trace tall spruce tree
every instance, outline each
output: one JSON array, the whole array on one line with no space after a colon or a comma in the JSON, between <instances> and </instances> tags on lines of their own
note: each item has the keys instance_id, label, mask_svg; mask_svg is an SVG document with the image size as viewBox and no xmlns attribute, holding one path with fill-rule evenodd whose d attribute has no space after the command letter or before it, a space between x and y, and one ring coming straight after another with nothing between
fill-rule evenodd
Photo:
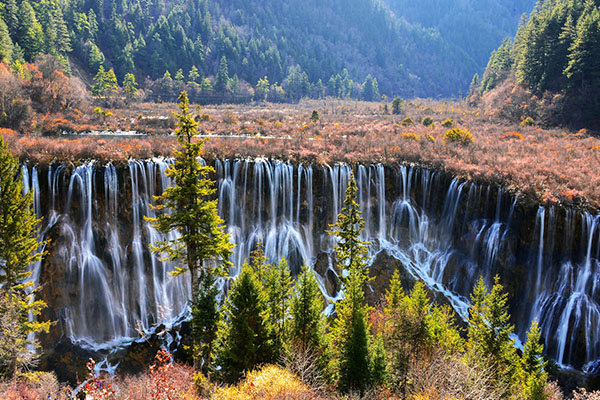
<instances>
[{"instance_id":1,"label":"tall spruce tree","mask_svg":"<svg viewBox=\"0 0 600 400\"><path fill-rule=\"evenodd\" d=\"M25 58L30 61L33 61L34 57L43 50L44 40L44 35L42 27L38 21L34 10L29 1L24 0L19 7L18 19L19 23L17 33L17 40L22 47L25 53Z\"/></svg>"},{"instance_id":2,"label":"tall spruce tree","mask_svg":"<svg viewBox=\"0 0 600 400\"><path fill-rule=\"evenodd\" d=\"M292 282L288 265L286 259L282 258L278 264L272 264L267 272L264 288L268 310L269 322L273 344L274 358L276 359L280 357L282 353L284 344L287 338L288 334L289 310L292 293Z\"/></svg>"},{"instance_id":3,"label":"tall spruce tree","mask_svg":"<svg viewBox=\"0 0 600 400\"><path fill-rule=\"evenodd\" d=\"M598 56L600 53L600 9L593 7L590 11L584 14L578 22L576 38L569 48L569 60L567 68L565 70L565 74L568 79L569 87L577 89L591 89L594 91L600 87L600 59Z\"/></svg>"},{"instance_id":4,"label":"tall spruce tree","mask_svg":"<svg viewBox=\"0 0 600 400\"><path fill-rule=\"evenodd\" d=\"M335 247L335 252L337 265L340 270L346 269L350 270L354 269L358 271L364 284L369 280L368 259L369 261L367 246L371 243L360 239L360 234L364 229L364 222L356 198L358 190L354 176L351 175L347 186L343 208L337 218L336 223L330 226L330 230L326 233L337 237L337 241Z\"/></svg>"},{"instance_id":5,"label":"tall spruce tree","mask_svg":"<svg viewBox=\"0 0 600 400\"><path fill-rule=\"evenodd\" d=\"M343 391L350 391L357 390L363 393L372 381L369 366L369 325L367 320L368 308L365 304L363 288L364 280L359 270L351 268L348 276L345 280L343 286L345 297L336 304L336 317L333 328L333 347L336 356L338 375L338 387Z\"/></svg>"},{"instance_id":6,"label":"tall spruce tree","mask_svg":"<svg viewBox=\"0 0 600 400\"><path fill-rule=\"evenodd\" d=\"M218 71L215 78L215 83L214 87L221 95L229 91L229 79L230 81L228 70L228 63L226 57L224 56L220 59Z\"/></svg>"},{"instance_id":7,"label":"tall spruce tree","mask_svg":"<svg viewBox=\"0 0 600 400\"><path fill-rule=\"evenodd\" d=\"M293 296L291 300L291 318L290 322L288 347L291 351L314 358L315 369L323 380L331 380L332 376L330 365L331 359L331 353L329 337L326 333L327 327L327 321L323 313L324 305L323 297L313 270L308 267L304 266L297 278Z\"/></svg>"},{"instance_id":8,"label":"tall spruce tree","mask_svg":"<svg viewBox=\"0 0 600 400\"><path fill-rule=\"evenodd\" d=\"M369 363L369 325L367 319L369 309L365 303L364 286L369 279L367 247L368 243L361 240L359 236L364 227L364 223L356 201L357 186L353 176L350 176L343 208L338 216L336 224L332 225L329 234L337 236L338 241L335 247L337 265L340 270L346 269L348 273L347 277L343 279L344 298L335 304L337 316L334 323L333 332L334 347L338 366L338 384L341 390L346 391L357 390L363 393L371 382Z\"/></svg>"},{"instance_id":9,"label":"tall spruce tree","mask_svg":"<svg viewBox=\"0 0 600 400\"><path fill-rule=\"evenodd\" d=\"M135 79L135 75L132 73L127 73L124 77L122 87L123 85L123 91L125 95L127 102L130 102L134 100L136 95L138 91L137 87L137 83Z\"/></svg>"},{"instance_id":10,"label":"tall spruce tree","mask_svg":"<svg viewBox=\"0 0 600 400\"><path fill-rule=\"evenodd\" d=\"M2 16L8 28L10 36L14 39L17 37L19 24L18 13L19 8L16 0L6 0L4 8L2 11Z\"/></svg>"},{"instance_id":11,"label":"tall spruce tree","mask_svg":"<svg viewBox=\"0 0 600 400\"><path fill-rule=\"evenodd\" d=\"M23 194L23 185L20 177L18 160L12 156L2 136L0 136L0 313L3 324L0 328L0 375L14 376L20 368L25 367L35 357L32 348L37 346L36 340L29 335L42 331L48 331L51 322L30 321L30 313L37 317L45 306L44 302L32 299L37 288L30 279L31 275L29 268L32 264L42 259L44 253L39 250L44 244L37 237L40 220L35 215L32 208L33 202L31 193Z\"/></svg>"},{"instance_id":12,"label":"tall spruce tree","mask_svg":"<svg viewBox=\"0 0 600 400\"><path fill-rule=\"evenodd\" d=\"M13 44L9 34L8 27L0 16L0 62L10 63L12 60Z\"/></svg>"},{"instance_id":13,"label":"tall spruce tree","mask_svg":"<svg viewBox=\"0 0 600 400\"><path fill-rule=\"evenodd\" d=\"M304 265L301 273L298 275L294 292L291 302L291 308L290 337L293 342L297 342L303 346L311 348L318 352L322 349L324 342L325 326L325 322L323 314L324 305L322 296L314 272Z\"/></svg>"},{"instance_id":14,"label":"tall spruce tree","mask_svg":"<svg viewBox=\"0 0 600 400\"><path fill-rule=\"evenodd\" d=\"M240 274L234 281L227 298L224 309L224 317L219 326L216 353L216 363L220 368L220 375L226 382L233 382L241 378L244 372L248 372L257 365L272 361L272 343L269 332L268 315L268 310L265 299L257 273L252 266L245 264Z\"/></svg>"},{"instance_id":15,"label":"tall spruce tree","mask_svg":"<svg viewBox=\"0 0 600 400\"><path fill-rule=\"evenodd\" d=\"M159 213L157 217L148 219L159 231L167 233L177 229L181 234L178 238L159 242L151 249L155 252L164 255L165 259L175 263L183 261L183 265L175 268L175 276L188 270L192 292L192 299L198 298L199 283L207 281L214 274L225 274L225 269L230 263L228 259L234 246L229 240L229 236L224 230L223 221L217 213L217 200L208 200L216 191L210 175L215 170L211 167L203 165L201 157L204 140L197 138L198 124L190 113L187 94L184 90L179 97L179 105L180 113L175 115L178 120L177 139L180 149L175 151L175 160L165 172L176 184L164 190L163 194L155 198L157 211L172 211ZM198 369L201 357L195 351L194 366ZM197 338L193 338L196 350L202 345ZM204 321L203 324L216 324L216 321ZM192 306L193 311L198 305L194 300ZM193 327L199 321L192 320Z\"/></svg>"},{"instance_id":16,"label":"tall spruce tree","mask_svg":"<svg viewBox=\"0 0 600 400\"><path fill-rule=\"evenodd\" d=\"M469 311L469 323L467 347L470 352L470 356L473 362L480 362L494 371L496 380L510 387L516 376L516 369L518 362L514 341L511 337L514 329L510 323L507 303L508 297L499 281L499 277L495 276L492 288L489 292L480 276L471 296L472 305Z\"/></svg>"},{"instance_id":17,"label":"tall spruce tree","mask_svg":"<svg viewBox=\"0 0 600 400\"><path fill-rule=\"evenodd\" d=\"M544 359L542 354L543 350L543 346L540 342L540 331L538 323L534 319L527 334L527 339L523 347L523 352L521 358L522 390L522 395L525 400L542 400L546 398L545 388L548 380L548 375L545 369L547 363Z\"/></svg>"}]
</instances>

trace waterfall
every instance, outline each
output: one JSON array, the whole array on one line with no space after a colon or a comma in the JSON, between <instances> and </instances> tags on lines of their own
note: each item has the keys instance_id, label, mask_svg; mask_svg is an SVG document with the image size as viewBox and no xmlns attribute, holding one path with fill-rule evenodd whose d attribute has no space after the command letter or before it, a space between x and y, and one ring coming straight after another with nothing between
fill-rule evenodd
<instances>
[{"instance_id":1,"label":"waterfall","mask_svg":"<svg viewBox=\"0 0 600 400\"><path fill-rule=\"evenodd\" d=\"M325 233L341 210L350 173L354 172L358 188L357 200L366 225L361 238L368 242L374 273L390 268L384 260L388 257L398 260L408 275L421 280L434 291L445 297L463 319L469 308L468 296L479 275L490 285L497 273L508 290L517 334L523 339L533 318L539 321L548 355L562 365L582 368L600 359L600 304L600 216L549 206L527 209L519 205L517 198L500 187L451 178L441 172L405 165L390 168L380 164L360 165L354 169L345 164L307 165L271 160L216 160L214 164L219 214L225 221L234 246L230 275L235 276L260 241L270 262L286 258L294 275L302 265L313 266L325 298L335 301L341 294L333 254L334 239ZM24 190L33 190L35 213L44 217L40 236L52 239L46 259L32 267L35 281L46 284L42 292L55 312L62 335L83 346L102 348L130 340L160 324L168 325L185 316L191 289L186 275L174 277L169 273L174 267L149 250L156 242L177 237L177 231L164 236L145 220L156 216L154 197L173 183L166 174L169 161L130 161L126 168L88 163L71 170L60 164L43 169L23 166Z\"/></svg>"}]
</instances>

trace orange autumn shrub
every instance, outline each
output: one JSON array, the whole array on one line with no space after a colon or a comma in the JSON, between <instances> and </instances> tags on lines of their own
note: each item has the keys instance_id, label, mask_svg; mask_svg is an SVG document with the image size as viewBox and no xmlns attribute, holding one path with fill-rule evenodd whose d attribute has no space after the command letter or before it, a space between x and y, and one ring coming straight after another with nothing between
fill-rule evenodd
<instances>
[{"instance_id":1,"label":"orange autumn shrub","mask_svg":"<svg viewBox=\"0 0 600 400\"><path fill-rule=\"evenodd\" d=\"M502 139L509 140L511 139L522 140L524 139L523 135L519 132L513 131L509 132L508 132L500 137Z\"/></svg>"}]
</instances>

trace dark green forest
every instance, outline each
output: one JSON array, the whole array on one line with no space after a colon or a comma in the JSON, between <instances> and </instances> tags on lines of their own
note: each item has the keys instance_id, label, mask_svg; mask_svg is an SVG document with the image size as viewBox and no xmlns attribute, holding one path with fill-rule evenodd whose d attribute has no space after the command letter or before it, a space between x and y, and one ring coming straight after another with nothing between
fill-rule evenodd
<instances>
[{"instance_id":1,"label":"dark green forest","mask_svg":"<svg viewBox=\"0 0 600 400\"><path fill-rule=\"evenodd\" d=\"M163 78L193 84L200 91L245 96L262 80L262 87L268 87L272 100L296 100L304 96L318 97L328 95L376 100L382 93L391 96L454 96L466 90L472 74L482 70L490 50L499 44L502 36L514 33L520 13L531 8L528 4L506 7L498 0L485 1L482 6L447 8L418 3L418 7L393 0L389 5L377 0L289 1L221 0L4 0L0 2L0 59L10 62L31 62L41 54L49 53L61 59L66 69L81 76L89 84L101 65L107 71L113 68L119 83L130 72L144 88ZM461 19L452 23L454 15L460 15ZM397 9L406 9L406 14L398 14Z\"/></svg>"},{"instance_id":2,"label":"dark green forest","mask_svg":"<svg viewBox=\"0 0 600 400\"><path fill-rule=\"evenodd\" d=\"M502 87L504 82L514 81L526 90L531 98L540 100L529 105L531 110L528 115L521 113L520 117L536 117L543 123L550 125L565 123L594 128L598 127L600 120L598 113L600 106L600 1L588 0L548 0L537 4L530 17L522 22L513 40L507 40L492 54L480 84L480 89L483 94Z\"/></svg>"}]
</instances>

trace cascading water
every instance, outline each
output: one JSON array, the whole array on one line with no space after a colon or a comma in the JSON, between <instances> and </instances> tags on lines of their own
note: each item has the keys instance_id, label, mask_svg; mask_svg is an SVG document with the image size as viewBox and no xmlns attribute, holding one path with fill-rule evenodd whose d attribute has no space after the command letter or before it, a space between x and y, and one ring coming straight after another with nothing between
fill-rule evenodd
<instances>
[{"instance_id":1,"label":"cascading water","mask_svg":"<svg viewBox=\"0 0 600 400\"><path fill-rule=\"evenodd\" d=\"M467 315L469 292L480 275L490 284L497 273L511 295L511 308L517 332L522 338L534 317L540 322L548 354L559 363L579 368L600 358L600 300L600 217L555 207L524 208L500 187L456 180L440 172L407 166L389 167L378 165L360 165L354 170L358 187L358 202L366 223L362 239L369 241L374 273L386 268L379 255L398 259L407 273L446 297L461 316ZM46 260L33 266L35 279L44 284L42 294L52 309L61 334L84 346L108 347L138 336L137 330L147 331L159 323L168 324L184 315L191 290L186 276L171 277L172 266L149 251L150 246L165 237L144 220L155 215L153 198L172 183L165 173L167 161L130 161L127 168L84 164L71 171L59 164L45 169L23 167L25 190L33 189L35 211L44 218L41 235L52 239ZM314 266L324 295L333 300L340 295L332 256L334 240L325 233L341 210L351 169L348 165L314 166L267 160L216 160L215 165L219 211L236 246L233 254L231 275L235 275L260 240L270 261L275 262L285 256L294 274L304 264Z\"/></svg>"}]
</instances>

